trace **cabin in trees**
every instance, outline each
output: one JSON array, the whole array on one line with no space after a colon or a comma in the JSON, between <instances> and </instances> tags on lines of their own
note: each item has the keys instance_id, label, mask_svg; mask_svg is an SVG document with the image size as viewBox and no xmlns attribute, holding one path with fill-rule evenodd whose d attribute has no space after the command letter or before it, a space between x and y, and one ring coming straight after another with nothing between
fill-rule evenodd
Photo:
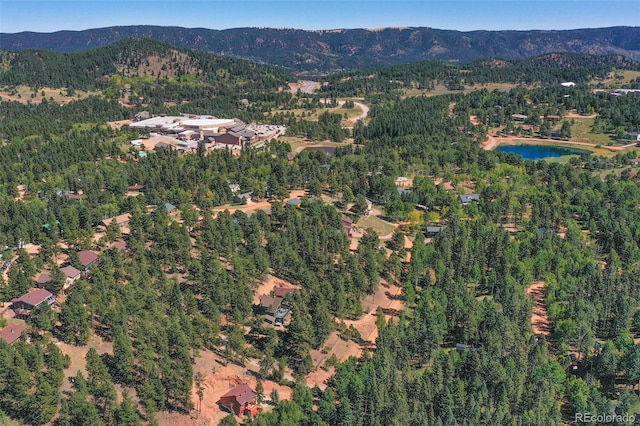
<instances>
[{"instance_id":1,"label":"cabin in trees","mask_svg":"<svg viewBox=\"0 0 640 426\"><path fill-rule=\"evenodd\" d=\"M36 286L39 288L46 288L52 285L52 276L46 273L42 273L38 275L34 281Z\"/></svg>"},{"instance_id":2,"label":"cabin in trees","mask_svg":"<svg viewBox=\"0 0 640 426\"><path fill-rule=\"evenodd\" d=\"M28 317L33 309L43 303L47 303L49 305L53 305L55 298L53 294L46 290L38 288L40 289L33 289L26 294L18 298L14 298L12 301L12 308L18 318L24 318Z\"/></svg>"},{"instance_id":3,"label":"cabin in trees","mask_svg":"<svg viewBox=\"0 0 640 426\"><path fill-rule=\"evenodd\" d=\"M219 404L239 416L249 414L253 416L258 413L259 408L257 401L257 395L246 383L235 387L223 395L222 395Z\"/></svg>"},{"instance_id":4,"label":"cabin in trees","mask_svg":"<svg viewBox=\"0 0 640 426\"><path fill-rule=\"evenodd\" d=\"M63 292L68 289L72 287L78 279L80 279L82 272L73 266L70 265L62 268L61 269L65 277L65 282L63 286Z\"/></svg>"},{"instance_id":5,"label":"cabin in trees","mask_svg":"<svg viewBox=\"0 0 640 426\"><path fill-rule=\"evenodd\" d=\"M127 248L127 243L123 240L116 240L109 245L108 248L110 250L127 251L128 247Z\"/></svg>"},{"instance_id":6,"label":"cabin in trees","mask_svg":"<svg viewBox=\"0 0 640 426\"><path fill-rule=\"evenodd\" d=\"M26 324L23 323L16 324L10 325L1 330L0 331L0 338L6 342L11 345L21 337L26 328Z\"/></svg>"},{"instance_id":7,"label":"cabin in trees","mask_svg":"<svg viewBox=\"0 0 640 426\"><path fill-rule=\"evenodd\" d=\"M97 253L87 250L83 250L78 253L78 258L83 267L82 273L87 274L89 273L91 268L95 265L99 257Z\"/></svg>"},{"instance_id":8,"label":"cabin in trees","mask_svg":"<svg viewBox=\"0 0 640 426\"><path fill-rule=\"evenodd\" d=\"M640 142L640 133L634 132L627 132L626 134L625 132L624 139L625 139L633 141L637 141Z\"/></svg>"},{"instance_id":9,"label":"cabin in trees","mask_svg":"<svg viewBox=\"0 0 640 426\"><path fill-rule=\"evenodd\" d=\"M111 218L103 219L102 224L98 229L104 232L111 224L115 222L115 223L120 229L121 233L126 234L130 233L128 226L131 216L129 213L127 213L120 215Z\"/></svg>"},{"instance_id":10,"label":"cabin in trees","mask_svg":"<svg viewBox=\"0 0 640 426\"><path fill-rule=\"evenodd\" d=\"M274 295L277 297L284 298L288 295L294 292L297 289L285 287L278 287L274 289Z\"/></svg>"},{"instance_id":11,"label":"cabin in trees","mask_svg":"<svg viewBox=\"0 0 640 426\"><path fill-rule=\"evenodd\" d=\"M283 304L283 297L260 296L260 306L264 314L265 321L275 325L287 325L289 321L291 310Z\"/></svg>"},{"instance_id":12,"label":"cabin in trees","mask_svg":"<svg viewBox=\"0 0 640 426\"><path fill-rule=\"evenodd\" d=\"M427 238L432 238L436 236L437 234L441 232L442 228L443 227L437 226L427 226L426 230L425 235Z\"/></svg>"},{"instance_id":13,"label":"cabin in trees","mask_svg":"<svg viewBox=\"0 0 640 426\"><path fill-rule=\"evenodd\" d=\"M464 194L459 197L462 204L464 206L474 203L477 204L480 202L480 196L477 194Z\"/></svg>"}]
</instances>

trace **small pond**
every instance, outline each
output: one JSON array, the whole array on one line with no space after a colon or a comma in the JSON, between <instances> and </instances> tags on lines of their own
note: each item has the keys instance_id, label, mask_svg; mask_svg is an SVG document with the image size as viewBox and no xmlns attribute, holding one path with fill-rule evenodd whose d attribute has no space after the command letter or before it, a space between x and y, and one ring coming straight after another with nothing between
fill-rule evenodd
<instances>
[{"instance_id":1,"label":"small pond","mask_svg":"<svg viewBox=\"0 0 640 426\"><path fill-rule=\"evenodd\" d=\"M501 145L496 148L496 151L516 154L521 156L525 160L538 160L546 158L551 158L569 155L577 155L590 154L590 151L586 150L549 145Z\"/></svg>"},{"instance_id":2,"label":"small pond","mask_svg":"<svg viewBox=\"0 0 640 426\"><path fill-rule=\"evenodd\" d=\"M335 154L336 147L326 146L312 146L310 147L306 147L301 151L320 151L325 153L326 155L331 156Z\"/></svg>"}]
</instances>

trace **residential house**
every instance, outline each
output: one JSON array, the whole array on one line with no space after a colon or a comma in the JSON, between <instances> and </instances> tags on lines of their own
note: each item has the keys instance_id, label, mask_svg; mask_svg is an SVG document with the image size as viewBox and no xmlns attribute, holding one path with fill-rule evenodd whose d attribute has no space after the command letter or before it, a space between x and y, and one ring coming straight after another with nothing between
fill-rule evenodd
<instances>
[{"instance_id":1,"label":"residential house","mask_svg":"<svg viewBox=\"0 0 640 426\"><path fill-rule=\"evenodd\" d=\"M527 120L528 116L527 115L519 114L512 114L511 117L514 121L523 121Z\"/></svg>"},{"instance_id":2,"label":"residential house","mask_svg":"<svg viewBox=\"0 0 640 426\"><path fill-rule=\"evenodd\" d=\"M295 207L299 207L302 203L302 200L298 198L292 198L287 201L287 204Z\"/></svg>"},{"instance_id":3,"label":"residential house","mask_svg":"<svg viewBox=\"0 0 640 426\"><path fill-rule=\"evenodd\" d=\"M260 296L260 305L265 315L265 320L275 325L287 325L290 318L291 310L287 307L283 305L283 297Z\"/></svg>"},{"instance_id":4,"label":"residential house","mask_svg":"<svg viewBox=\"0 0 640 426\"><path fill-rule=\"evenodd\" d=\"M112 242L108 247L108 249L112 250L125 251L127 250L127 243L123 240L119 240Z\"/></svg>"},{"instance_id":5,"label":"residential house","mask_svg":"<svg viewBox=\"0 0 640 426\"><path fill-rule=\"evenodd\" d=\"M98 261L99 257L97 253L87 250L83 250L78 253L78 258L83 267L83 273L88 274L92 266Z\"/></svg>"},{"instance_id":6,"label":"residential house","mask_svg":"<svg viewBox=\"0 0 640 426\"><path fill-rule=\"evenodd\" d=\"M396 178L395 182L396 186L404 186L408 184L409 182L408 178L403 176L399 176L401 177Z\"/></svg>"},{"instance_id":7,"label":"residential house","mask_svg":"<svg viewBox=\"0 0 640 426\"><path fill-rule=\"evenodd\" d=\"M55 302L55 298L52 293L44 289L38 288L30 291L26 294L18 298L14 298L12 301L12 308L18 318L25 318L30 315L31 311L36 307L43 303L51 305Z\"/></svg>"},{"instance_id":8,"label":"residential house","mask_svg":"<svg viewBox=\"0 0 640 426\"><path fill-rule=\"evenodd\" d=\"M633 141L637 141L640 142L640 133L634 132L627 132L626 134L625 132L624 139L625 139Z\"/></svg>"},{"instance_id":9,"label":"residential house","mask_svg":"<svg viewBox=\"0 0 640 426\"><path fill-rule=\"evenodd\" d=\"M438 233L440 233L443 228L439 226L427 226L426 231L426 237L429 238L435 237Z\"/></svg>"},{"instance_id":10,"label":"residential house","mask_svg":"<svg viewBox=\"0 0 640 426\"><path fill-rule=\"evenodd\" d=\"M1 330L0 331L0 339L4 340L10 345L21 337L26 328L26 324L23 323L16 324L10 325Z\"/></svg>"},{"instance_id":11,"label":"residential house","mask_svg":"<svg viewBox=\"0 0 640 426\"><path fill-rule=\"evenodd\" d=\"M259 407L257 403L257 394L246 384L242 384L235 387L220 397L220 405L228 409L239 416L249 414L253 417L258 411Z\"/></svg>"},{"instance_id":12,"label":"residential house","mask_svg":"<svg viewBox=\"0 0 640 426\"><path fill-rule=\"evenodd\" d=\"M459 352L463 352L468 350L472 348L468 345L460 343L456 343L456 350Z\"/></svg>"},{"instance_id":13,"label":"residential house","mask_svg":"<svg viewBox=\"0 0 640 426\"><path fill-rule=\"evenodd\" d=\"M62 268L61 269L65 277L65 282L63 286L63 292L68 289L72 287L78 279L80 279L82 272L74 267L70 265Z\"/></svg>"},{"instance_id":14,"label":"residential house","mask_svg":"<svg viewBox=\"0 0 640 426\"><path fill-rule=\"evenodd\" d=\"M342 223L343 231L350 237L352 236L354 231L356 230L356 226L351 218L348 217L343 215L341 219Z\"/></svg>"},{"instance_id":15,"label":"residential house","mask_svg":"<svg viewBox=\"0 0 640 426\"><path fill-rule=\"evenodd\" d=\"M110 218L105 219L101 222L103 226L98 228L100 230L104 232L108 226L115 222L120 229L122 234L130 234L130 230L129 230L128 226L131 216L128 212L124 214L120 215Z\"/></svg>"},{"instance_id":16,"label":"residential house","mask_svg":"<svg viewBox=\"0 0 640 426\"><path fill-rule=\"evenodd\" d=\"M287 295L292 293L296 291L296 289L294 288L280 287L278 287L274 289L274 295L279 298L285 298Z\"/></svg>"},{"instance_id":17,"label":"residential house","mask_svg":"<svg viewBox=\"0 0 640 426\"><path fill-rule=\"evenodd\" d=\"M465 206L472 203L476 203L476 204L480 202L480 196L477 194L464 194L459 196L461 202L463 206Z\"/></svg>"},{"instance_id":18,"label":"residential house","mask_svg":"<svg viewBox=\"0 0 640 426\"><path fill-rule=\"evenodd\" d=\"M129 186L128 189L130 191L141 191L143 188L144 190L144 185L141 185L136 183L136 184Z\"/></svg>"},{"instance_id":19,"label":"residential house","mask_svg":"<svg viewBox=\"0 0 640 426\"><path fill-rule=\"evenodd\" d=\"M74 193L67 193L67 198L70 200L82 200L83 196L82 194Z\"/></svg>"},{"instance_id":20,"label":"residential house","mask_svg":"<svg viewBox=\"0 0 640 426\"><path fill-rule=\"evenodd\" d=\"M38 288L47 288L51 283L52 282L52 278L49 274L45 273L40 273L34 281L35 281L35 283Z\"/></svg>"}]
</instances>

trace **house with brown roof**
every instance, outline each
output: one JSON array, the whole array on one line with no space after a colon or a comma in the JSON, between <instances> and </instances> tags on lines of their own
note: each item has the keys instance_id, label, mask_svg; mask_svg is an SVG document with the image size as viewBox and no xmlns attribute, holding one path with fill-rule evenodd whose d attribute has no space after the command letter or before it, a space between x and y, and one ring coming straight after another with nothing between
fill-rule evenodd
<instances>
[{"instance_id":1,"label":"house with brown roof","mask_svg":"<svg viewBox=\"0 0 640 426\"><path fill-rule=\"evenodd\" d=\"M104 219L102 222L102 226L98 227L99 231L105 232L107 227L111 225L114 221L118 226L122 234L130 234L130 231L128 227L129 222L131 218L131 214L126 213L121 215L110 218Z\"/></svg>"},{"instance_id":2,"label":"house with brown roof","mask_svg":"<svg viewBox=\"0 0 640 426\"><path fill-rule=\"evenodd\" d=\"M128 212L124 214L120 215L110 218L105 219L101 222L105 227L109 226L114 220L116 224L121 228L123 228L127 226L131 218L131 216Z\"/></svg>"},{"instance_id":3,"label":"house with brown roof","mask_svg":"<svg viewBox=\"0 0 640 426\"><path fill-rule=\"evenodd\" d=\"M63 291L68 289L72 287L75 283L81 276L81 271L70 265L65 267L61 268L61 270L65 276L65 282L63 287Z\"/></svg>"},{"instance_id":4,"label":"house with brown roof","mask_svg":"<svg viewBox=\"0 0 640 426\"><path fill-rule=\"evenodd\" d=\"M123 240L116 240L109 245L108 248L110 250L126 251L127 249L127 243Z\"/></svg>"},{"instance_id":5,"label":"house with brown roof","mask_svg":"<svg viewBox=\"0 0 640 426\"><path fill-rule=\"evenodd\" d=\"M356 227L353 220L349 217L344 215L341 218L343 230L350 236L351 236L352 232L354 232Z\"/></svg>"},{"instance_id":6,"label":"house with brown roof","mask_svg":"<svg viewBox=\"0 0 640 426\"><path fill-rule=\"evenodd\" d=\"M26 324L23 323L16 324L10 325L1 330L0 331L0 339L4 340L10 345L21 337L26 328Z\"/></svg>"},{"instance_id":7,"label":"house with brown roof","mask_svg":"<svg viewBox=\"0 0 640 426\"><path fill-rule=\"evenodd\" d=\"M83 273L87 274L90 270L93 265L97 262L99 258L98 254L92 251L87 250L83 250L78 253L78 258L83 267Z\"/></svg>"},{"instance_id":8,"label":"house with brown roof","mask_svg":"<svg viewBox=\"0 0 640 426\"><path fill-rule=\"evenodd\" d=\"M19 298L14 298L12 301L12 308L15 312L18 318L24 318L30 315L31 311L36 307L43 303L51 305L55 302L55 298L52 293L44 289L34 289Z\"/></svg>"},{"instance_id":9,"label":"house with brown roof","mask_svg":"<svg viewBox=\"0 0 640 426\"><path fill-rule=\"evenodd\" d=\"M235 387L220 397L219 404L239 416L249 414L253 417L258 411L259 407L257 404L257 394L246 384L242 384Z\"/></svg>"},{"instance_id":10,"label":"house with brown roof","mask_svg":"<svg viewBox=\"0 0 640 426\"><path fill-rule=\"evenodd\" d=\"M296 289L292 288L282 287L278 287L274 289L274 295L279 298L284 298L289 294L295 292Z\"/></svg>"},{"instance_id":11,"label":"house with brown roof","mask_svg":"<svg viewBox=\"0 0 640 426\"><path fill-rule=\"evenodd\" d=\"M34 281L37 287L42 288L44 288L52 282L52 276L46 273L40 273Z\"/></svg>"},{"instance_id":12,"label":"house with brown roof","mask_svg":"<svg viewBox=\"0 0 640 426\"><path fill-rule=\"evenodd\" d=\"M265 320L270 323L277 325L287 325L290 316L291 310L283 304L283 297L260 296L260 305L265 315Z\"/></svg>"}]
</instances>

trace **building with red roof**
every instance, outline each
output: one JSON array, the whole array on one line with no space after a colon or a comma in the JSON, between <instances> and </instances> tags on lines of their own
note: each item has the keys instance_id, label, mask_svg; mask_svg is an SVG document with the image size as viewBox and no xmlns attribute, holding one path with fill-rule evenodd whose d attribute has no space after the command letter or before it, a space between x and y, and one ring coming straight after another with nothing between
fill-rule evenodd
<instances>
[{"instance_id":1,"label":"building with red roof","mask_svg":"<svg viewBox=\"0 0 640 426\"><path fill-rule=\"evenodd\" d=\"M26 324L22 322L18 324L10 325L1 330L0 331L0 339L5 340L8 344L12 344L21 337L26 328Z\"/></svg>"},{"instance_id":2,"label":"building with red roof","mask_svg":"<svg viewBox=\"0 0 640 426\"><path fill-rule=\"evenodd\" d=\"M55 298L52 293L44 289L38 288L30 291L26 294L18 298L14 298L12 301L12 308L15 312L17 317L25 317L29 315L33 309L43 303L51 305L55 302Z\"/></svg>"},{"instance_id":3,"label":"building with red roof","mask_svg":"<svg viewBox=\"0 0 640 426\"><path fill-rule=\"evenodd\" d=\"M239 416L249 414L253 417L257 413L259 408L257 404L257 394L246 384L242 384L235 387L220 397L220 404L234 413Z\"/></svg>"}]
</instances>

